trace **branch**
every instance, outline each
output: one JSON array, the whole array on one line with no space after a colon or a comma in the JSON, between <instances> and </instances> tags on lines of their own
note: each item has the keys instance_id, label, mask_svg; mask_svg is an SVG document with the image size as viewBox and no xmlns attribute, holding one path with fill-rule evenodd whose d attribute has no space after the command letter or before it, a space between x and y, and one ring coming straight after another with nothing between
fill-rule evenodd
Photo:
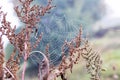
<instances>
[{"instance_id":1,"label":"branch","mask_svg":"<svg viewBox=\"0 0 120 80\"><path fill-rule=\"evenodd\" d=\"M6 67L3 68L11 75L14 80L15 78L15 77L11 71Z\"/></svg>"}]
</instances>

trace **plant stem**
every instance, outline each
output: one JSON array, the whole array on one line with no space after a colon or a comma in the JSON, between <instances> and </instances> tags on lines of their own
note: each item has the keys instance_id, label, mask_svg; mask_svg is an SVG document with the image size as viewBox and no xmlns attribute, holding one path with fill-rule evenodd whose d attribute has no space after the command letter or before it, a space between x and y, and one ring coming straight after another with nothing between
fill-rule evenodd
<instances>
[{"instance_id":1,"label":"plant stem","mask_svg":"<svg viewBox=\"0 0 120 80\"><path fill-rule=\"evenodd\" d=\"M24 45L25 45L25 49L24 60L23 69L22 76L22 80L26 79L25 78L25 74L27 62L27 57L28 59L27 52L27 42L25 42ZM26 37L27 39L27 36Z\"/></svg>"},{"instance_id":2,"label":"plant stem","mask_svg":"<svg viewBox=\"0 0 120 80\"><path fill-rule=\"evenodd\" d=\"M15 78L12 72L6 67L3 68L13 77L11 78Z\"/></svg>"},{"instance_id":3,"label":"plant stem","mask_svg":"<svg viewBox=\"0 0 120 80\"><path fill-rule=\"evenodd\" d=\"M26 59L24 62L22 75L22 80L26 79L25 78L25 74L27 61Z\"/></svg>"}]
</instances>

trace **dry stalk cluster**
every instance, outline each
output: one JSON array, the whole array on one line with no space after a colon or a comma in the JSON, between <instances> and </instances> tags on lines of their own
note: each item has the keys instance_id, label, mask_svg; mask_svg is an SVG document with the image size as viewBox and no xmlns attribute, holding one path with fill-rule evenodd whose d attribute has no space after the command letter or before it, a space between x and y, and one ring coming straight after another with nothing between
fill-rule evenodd
<instances>
[{"instance_id":1,"label":"dry stalk cluster","mask_svg":"<svg viewBox=\"0 0 120 80\"><path fill-rule=\"evenodd\" d=\"M53 80L60 76L62 80L67 80L67 79L66 75L68 71L69 69L72 74L72 70L75 64L78 64L79 60L80 62L80 57L84 58L86 61L86 67L88 72L91 76L91 80L100 80L100 76L102 61L100 58L100 55L96 52L93 50L88 41L88 40L82 38L82 27L81 27L78 35L72 40L68 42L66 40L61 49L62 50L61 55L62 53L62 60L61 62L57 67L55 66L50 67L49 74L48 78L46 79L48 80ZM68 53L65 53L65 50L66 46L69 50ZM43 80L47 80L45 79L43 79Z\"/></svg>"},{"instance_id":2,"label":"dry stalk cluster","mask_svg":"<svg viewBox=\"0 0 120 80\"><path fill-rule=\"evenodd\" d=\"M24 64L22 76L22 80L24 80L25 77L26 63L29 56L29 54L32 50L32 49L37 47L42 37L42 34L39 36L33 46L30 41L31 35L37 27L36 24L40 21L40 17L46 15L44 14L48 13L51 8L56 7L51 5L52 1L53 0L48 0L48 2L47 6L43 6L33 5L31 8L31 2L32 4L33 0L19 0L19 1L21 4L20 8L19 6L18 6L14 8L17 14L17 15L21 21L22 22L26 25L25 26L18 34L15 34L16 27L15 25L13 29L10 27L12 27L10 22L6 20L6 15L8 14L6 14L1 11L0 12L1 23L0 30L0 37L1 35L0 39L2 40L2 36L4 35L7 36L7 37L10 42L14 47L14 51L11 55L8 61L5 62L3 61L4 57L2 55L3 50L3 46L1 42L0 47L0 64L1 62L0 68L1 72L3 70L2 68L4 62L5 64L5 68L4 66L5 71L4 73L6 78L11 78L15 80L19 80L17 78L17 72L19 69L20 57L23 57L24 59ZM19 54L17 55L16 56L16 52L17 50ZM0 73L2 74L2 72ZM0 76L2 77L2 75Z\"/></svg>"},{"instance_id":3,"label":"dry stalk cluster","mask_svg":"<svg viewBox=\"0 0 120 80\"><path fill-rule=\"evenodd\" d=\"M24 23L24 28L17 34L15 34L16 26L14 26L13 30L11 27L11 23L5 19L7 14L6 14L1 11L0 12L1 23L0 30L0 80L5 80L6 77L7 79L12 78L12 80L19 80L19 78L17 76L17 71L19 70L20 66L20 58L23 57L24 61L23 67L23 71L21 75L23 80L25 79L25 76L26 64L29 57L33 52L37 52L43 55L44 59L39 63L39 72L38 76L39 80L54 80L58 77L60 76L62 80L68 80L66 76L68 69L72 74L72 70L75 64L78 64L79 60L80 62L80 57L83 57L86 61L86 67L88 71L91 75L91 80L100 80L100 76L101 66L102 62L100 58L100 55L95 52L89 44L88 40L82 38L82 27L80 28L79 33L73 40L69 41L65 41L62 47L61 46L61 51L62 59L60 64L56 66L54 65L50 65L49 45L50 44L46 45L45 53L43 53L40 51L31 51L38 46L38 44L42 38L42 32L35 42L33 46L30 41L31 35L32 33L37 31L37 23L40 22L41 16L43 16L47 13L49 13L49 10L56 6L54 6L50 5L52 4L52 0L48 0L48 2L47 6L32 5L30 4L34 1L32 0L20 0L18 1L22 4L21 5L14 8L17 14L17 15L21 21L22 22ZM9 61L4 61L3 45L2 41L2 37L3 35L7 36L7 37L10 42L14 47L14 51L13 52L8 60ZM68 48L68 52L65 51L66 48ZM18 54L16 54L16 51L18 51ZM5 66L2 65L5 63ZM5 75L5 78L4 77Z\"/></svg>"}]
</instances>

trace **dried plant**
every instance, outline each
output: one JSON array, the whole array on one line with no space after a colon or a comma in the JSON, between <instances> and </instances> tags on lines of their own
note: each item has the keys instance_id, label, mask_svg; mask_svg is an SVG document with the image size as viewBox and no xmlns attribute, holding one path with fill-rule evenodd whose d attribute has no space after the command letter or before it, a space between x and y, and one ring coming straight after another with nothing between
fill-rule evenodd
<instances>
[{"instance_id":1,"label":"dried plant","mask_svg":"<svg viewBox=\"0 0 120 80\"><path fill-rule=\"evenodd\" d=\"M75 38L70 41L65 41L62 47L61 46L61 51L62 59L59 65L55 66L56 65L50 65L51 59L50 61L49 45L50 44L46 45L45 53L44 53L40 51L32 51L33 49L37 47L39 42L41 41L43 34L44 33L41 33L35 42L34 45L30 43L31 35L33 32L37 32L37 23L40 22L41 18L41 16L43 16L47 13L49 13L49 10L56 6L52 6L52 0L48 0L48 2L47 6L32 5L30 4L34 1L32 0L19 0L21 6L17 6L14 8L17 14L17 15L21 21L22 22L24 23L24 28L17 34L15 34L16 26L13 27L15 28L10 28L12 27L10 22L6 20L6 14L1 11L0 12L0 17L2 17L1 21L0 34L0 79L2 80L4 75L5 75L7 79L10 78L12 78L12 80L19 80L19 78L17 76L17 71L19 70L20 66L20 59L22 56L24 60L22 76L22 80L26 79L25 78L25 74L27 61L30 55L31 55L36 52L44 57L42 61L39 60L37 56L34 55L39 62L39 72L38 76L39 80L54 80L58 77L60 76L62 80L68 80L66 76L68 69L72 74L72 70L75 64L78 64L79 60L80 62L81 57L85 59L86 61L86 67L91 76L91 80L100 80L100 74L102 62L100 58L100 55L95 51L93 49L90 45L88 41L82 37L82 27L80 28L79 33ZM8 61L4 61L3 47L2 38L3 35L7 36L7 37L10 42L14 47L14 50L10 57ZM67 47L68 51L66 52L65 50ZM18 51L18 54L16 54L16 51ZM5 63L5 66L2 65Z\"/></svg>"},{"instance_id":2,"label":"dried plant","mask_svg":"<svg viewBox=\"0 0 120 80\"><path fill-rule=\"evenodd\" d=\"M25 24L25 28L23 30L22 29L20 33L16 34L15 33L16 27L15 25L13 29L12 29L9 21L6 20L6 15L8 15L3 13L3 17L1 23L2 24L1 31L3 35L6 35L10 42L14 47L16 51L17 49L19 53L16 58L18 61L21 56L24 57L24 64L22 76L22 80L24 80L24 78L26 67L27 60L29 56L29 53L33 50L31 49L37 47L37 46L40 41L42 37L42 34L38 37L33 47L30 42L30 36L34 29L34 28L37 29L37 28L36 24L40 21L40 17L45 15L46 12L47 14L49 10L55 6L52 6L51 4L52 0L48 0L48 5L44 7L43 6L33 5L34 6L30 7L31 6L31 2L33 2L33 0L19 0L21 4L22 7L17 6L16 8L15 6L15 10L17 14L17 15L21 21ZM12 73L11 76L16 79L16 72L18 68L18 62L15 61L17 60L14 60L13 56L16 56L12 54L11 53L12 57L6 62L6 66L8 70ZM17 65L17 69L13 70L10 68L8 67L14 67L12 68L16 67ZM15 65L12 65L13 64Z\"/></svg>"},{"instance_id":3,"label":"dried plant","mask_svg":"<svg viewBox=\"0 0 120 80\"><path fill-rule=\"evenodd\" d=\"M14 80L18 80L17 73L17 72L19 69L19 60L17 56L15 59L16 51L14 50L9 59L6 63L6 67L5 68L7 72L6 73L6 78L10 78L10 77ZM9 71L8 72L8 70L9 70Z\"/></svg>"},{"instance_id":4,"label":"dried plant","mask_svg":"<svg viewBox=\"0 0 120 80\"><path fill-rule=\"evenodd\" d=\"M3 69L4 57L3 48L3 44L1 38L2 40L2 36L0 34L0 80L3 80L3 73L4 75Z\"/></svg>"},{"instance_id":5,"label":"dried plant","mask_svg":"<svg viewBox=\"0 0 120 80\"><path fill-rule=\"evenodd\" d=\"M91 80L100 80L100 73L102 69L101 64L102 66L102 61L100 57L100 53L99 55L98 52L94 51L92 47L89 45L88 41L86 41L85 44L85 48L82 54L81 53L82 57L86 60L86 67L89 74L90 72L91 76Z\"/></svg>"},{"instance_id":6,"label":"dried plant","mask_svg":"<svg viewBox=\"0 0 120 80\"><path fill-rule=\"evenodd\" d=\"M61 62L57 67L55 66L49 66L49 75L45 77L48 77L44 79L44 78L41 80L54 80L58 77L60 76L62 80L67 80L66 76L68 69L69 69L72 74L72 70L75 64L78 64L79 60L80 62L80 57L84 58L86 61L86 67L91 76L91 80L100 80L100 76L102 61L100 58L100 55L95 52L90 45L88 41L88 40L82 38L82 28L81 26L79 33L74 39L69 42L65 41L65 42L62 47L61 49L62 49L61 55L62 53L62 58ZM49 64L48 61L47 62L43 62L42 65L39 66L41 66L40 69L43 70L41 67L45 67L45 63L46 64ZM69 50L68 53L65 53L65 50L66 46ZM47 50L46 50L47 52L45 53L48 53L48 47L47 45ZM42 66L43 64L44 66Z\"/></svg>"},{"instance_id":7,"label":"dried plant","mask_svg":"<svg viewBox=\"0 0 120 80\"><path fill-rule=\"evenodd\" d=\"M0 26L0 80L3 80L3 75L4 77L3 73L4 75L3 66L4 62L4 58L3 45L2 39L2 35L1 31L2 33L2 28ZM0 9L0 17L1 19L1 15L4 13L1 11L1 6Z\"/></svg>"}]
</instances>

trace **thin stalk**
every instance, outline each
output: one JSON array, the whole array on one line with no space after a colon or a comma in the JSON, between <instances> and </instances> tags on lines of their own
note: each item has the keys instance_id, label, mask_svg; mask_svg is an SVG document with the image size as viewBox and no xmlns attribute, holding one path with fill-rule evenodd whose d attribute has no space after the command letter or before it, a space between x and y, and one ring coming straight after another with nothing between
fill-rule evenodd
<instances>
[{"instance_id":1,"label":"thin stalk","mask_svg":"<svg viewBox=\"0 0 120 80\"><path fill-rule=\"evenodd\" d=\"M25 78L25 74L27 61L25 60L24 62L22 75L22 80L26 79Z\"/></svg>"},{"instance_id":2,"label":"thin stalk","mask_svg":"<svg viewBox=\"0 0 120 80\"><path fill-rule=\"evenodd\" d=\"M6 67L3 68L13 77L11 78L14 78L15 80L15 78L12 72Z\"/></svg>"},{"instance_id":3,"label":"thin stalk","mask_svg":"<svg viewBox=\"0 0 120 80\"><path fill-rule=\"evenodd\" d=\"M22 76L22 80L26 79L25 78L25 74L27 62L27 57L28 59L27 52L27 43L25 41L25 51L24 60L23 69ZM27 39L27 36L26 37Z\"/></svg>"}]
</instances>

